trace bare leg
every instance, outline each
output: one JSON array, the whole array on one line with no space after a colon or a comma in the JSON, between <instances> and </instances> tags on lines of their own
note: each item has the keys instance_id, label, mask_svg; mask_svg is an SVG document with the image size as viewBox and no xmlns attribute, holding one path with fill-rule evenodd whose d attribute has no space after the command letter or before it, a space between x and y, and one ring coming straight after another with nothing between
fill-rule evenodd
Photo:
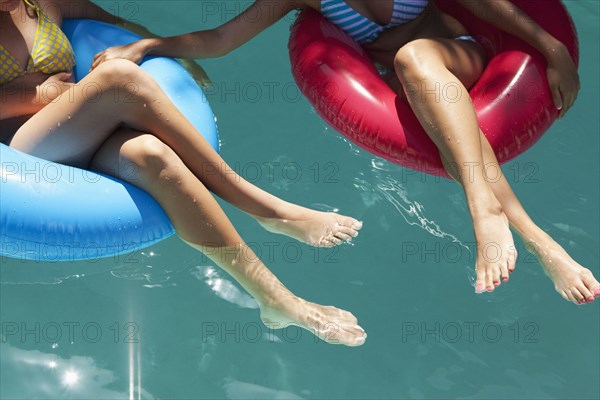
<instances>
[{"instance_id":1,"label":"bare leg","mask_svg":"<svg viewBox=\"0 0 600 400\"><path fill-rule=\"evenodd\" d=\"M473 223L477 245L477 272L476 291L492 290L501 283L498 278L506 271L514 269L516 253L507 217L499 201L485 178L484 163L477 119L468 91L464 84L470 85L479 77L484 65L484 54L476 43L446 39L417 39L403 46L395 56L395 69L409 103L427 133L437 146L450 174L457 177L464 189ZM450 100L442 97L449 93L453 96Z\"/></svg>"},{"instance_id":2,"label":"bare leg","mask_svg":"<svg viewBox=\"0 0 600 400\"><path fill-rule=\"evenodd\" d=\"M127 126L140 131L152 133L176 152L190 170L213 192L257 219L270 230L288 235L306 243L322 246L332 246L351 239L357 235L361 224L354 219L331 213L322 213L289 203L269 194L246 181L233 171L179 112L150 77L138 66L126 60L113 60L103 64L93 71L76 86L39 112L20 128L12 140L11 146L39 157L76 166L87 167L93 155L102 143L120 126Z\"/></svg>"},{"instance_id":3,"label":"bare leg","mask_svg":"<svg viewBox=\"0 0 600 400\"><path fill-rule=\"evenodd\" d=\"M366 335L357 323L357 319L349 312L332 307L323 306L306 301L294 295L277 279L244 242L208 190L187 167L174 151L154 136L128 129L120 129L110 137L94 156L90 165L92 169L118 177L138 186L151 194L165 210L181 238L197 249L203 252L238 281L259 303L262 321L272 329L281 329L292 323L308 330L328 342L354 346L364 344Z\"/></svg>"},{"instance_id":4,"label":"bare leg","mask_svg":"<svg viewBox=\"0 0 600 400\"><path fill-rule=\"evenodd\" d=\"M591 272L572 259L564 249L546 233L533 222L519 201L502 172L492 149L482 132L480 131L481 141L486 169L494 171L493 176L489 181L496 198L500 201L513 229L521 236L528 250L537 256L545 270L554 283L555 288L562 297L577 304L594 301L595 297L600 297L600 283L596 280ZM503 277L508 281L508 276L503 273Z\"/></svg>"}]
</instances>

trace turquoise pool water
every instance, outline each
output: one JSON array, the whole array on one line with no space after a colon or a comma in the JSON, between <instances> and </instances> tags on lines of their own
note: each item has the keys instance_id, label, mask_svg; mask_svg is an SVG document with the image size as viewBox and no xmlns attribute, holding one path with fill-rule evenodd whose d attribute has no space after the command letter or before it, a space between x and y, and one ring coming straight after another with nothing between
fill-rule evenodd
<instances>
[{"instance_id":1,"label":"turquoise pool water","mask_svg":"<svg viewBox=\"0 0 600 400\"><path fill-rule=\"evenodd\" d=\"M578 306L566 302L555 291L538 264L522 250L516 273L493 294L475 295L470 285L472 232L461 190L454 184L410 172L374 157L343 140L317 117L293 84L286 52L289 18L225 59L202 62L216 85L208 94L222 130L222 156L254 183L288 200L325 210L339 209L364 221L365 226L355 243L335 250L315 250L261 230L251 218L224 205L236 227L286 285L302 297L352 310L370 335L364 346L352 349L327 345L294 328L272 332L260 325L255 303L211 263L175 238L138 253L113 259L72 264L34 263L3 259L0 271L0 317L3 335L0 339L0 394L2 398L146 399L249 398L297 399L352 398L599 399L599 305ZM556 123L534 148L504 168L520 198L537 222L598 276L599 244L599 132L599 3L594 0L566 1L580 34L582 89L577 103L565 119ZM137 19L164 35L215 25L231 17L249 2L170 1L171 11L160 1L120 2L105 1L99 4Z\"/></svg>"}]
</instances>

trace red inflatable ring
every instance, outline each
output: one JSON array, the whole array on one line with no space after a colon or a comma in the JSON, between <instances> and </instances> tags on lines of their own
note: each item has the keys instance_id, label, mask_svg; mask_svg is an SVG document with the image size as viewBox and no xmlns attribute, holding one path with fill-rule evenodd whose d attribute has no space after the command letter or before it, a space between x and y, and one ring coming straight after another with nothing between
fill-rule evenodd
<instances>
[{"instance_id":1,"label":"red inflatable ring","mask_svg":"<svg viewBox=\"0 0 600 400\"><path fill-rule=\"evenodd\" d=\"M446 176L436 147L423 130L409 106L393 91L384 82L363 49L344 32L313 10L303 10L292 28L289 46L293 75L302 92L314 106L321 117L357 145L378 156L403 166L436 175ZM452 0L437 0L438 6L458 19L486 50L489 62L478 82L471 88L470 93L478 116L479 124L493 148L500 163L507 162L530 148L554 122L558 115L550 94L546 78L546 62L543 56L519 39L480 20ZM574 60L578 63L578 41L573 22L560 0L511 0L551 34L565 44Z\"/></svg>"}]
</instances>

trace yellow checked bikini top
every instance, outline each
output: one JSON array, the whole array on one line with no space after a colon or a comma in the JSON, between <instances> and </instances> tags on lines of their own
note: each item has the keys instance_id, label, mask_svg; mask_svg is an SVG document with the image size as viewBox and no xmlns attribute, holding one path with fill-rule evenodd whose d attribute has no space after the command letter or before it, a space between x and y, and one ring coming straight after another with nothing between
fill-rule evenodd
<instances>
[{"instance_id":1,"label":"yellow checked bikini top","mask_svg":"<svg viewBox=\"0 0 600 400\"><path fill-rule=\"evenodd\" d=\"M37 72L52 74L71 71L75 65L74 53L70 43L58 25L51 21L41 8L35 2L35 0L23 0L27 5L35 9L38 21L33 47L27 65L26 70L22 68L17 60L0 43L0 84L3 84L28 73Z\"/></svg>"}]
</instances>

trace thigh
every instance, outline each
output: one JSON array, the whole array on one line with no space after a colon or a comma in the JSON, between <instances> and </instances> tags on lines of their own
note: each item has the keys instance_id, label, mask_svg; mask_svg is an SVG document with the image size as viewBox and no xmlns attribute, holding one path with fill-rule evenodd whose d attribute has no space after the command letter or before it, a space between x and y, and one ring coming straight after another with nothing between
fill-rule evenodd
<instances>
[{"instance_id":1,"label":"thigh","mask_svg":"<svg viewBox=\"0 0 600 400\"><path fill-rule=\"evenodd\" d=\"M114 86L109 80L111 72L119 65L109 63L93 71L87 76L34 115L17 130L10 143L11 147L29 154L52 161L79 167L86 168L97 150L104 142L121 124L124 104L123 99L115 98Z\"/></svg>"},{"instance_id":2,"label":"thigh","mask_svg":"<svg viewBox=\"0 0 600 400\"><path fill-rule=\"evenodd\" d=\"M454 75L468 88L475 84L481 75L486 65L486 55L482 46L474 41L443 38L429 38L417 40L422 44L423 51L431 57L432 62L438 62L451 72Z\"/></svg>"},{"instance_id":3,"label":"thigh","mask_svg":"<svg viewBox=\"0 0 600 400\"><path fill-rule=\"evenodd\" d=\"M426 78L434 78L442 72L448 71L452 74L468 89L475 84L481 75L486 65L486 53L478 43L468 40L460 40L445 38L418 38L408 43L396 52L396 62L411 64L412 68L418 70L420 75L425 75ZM402 87L398 78L397 71L390 71L384 78L388 84L395 90Z\"/></svg>"}]
</instances>

